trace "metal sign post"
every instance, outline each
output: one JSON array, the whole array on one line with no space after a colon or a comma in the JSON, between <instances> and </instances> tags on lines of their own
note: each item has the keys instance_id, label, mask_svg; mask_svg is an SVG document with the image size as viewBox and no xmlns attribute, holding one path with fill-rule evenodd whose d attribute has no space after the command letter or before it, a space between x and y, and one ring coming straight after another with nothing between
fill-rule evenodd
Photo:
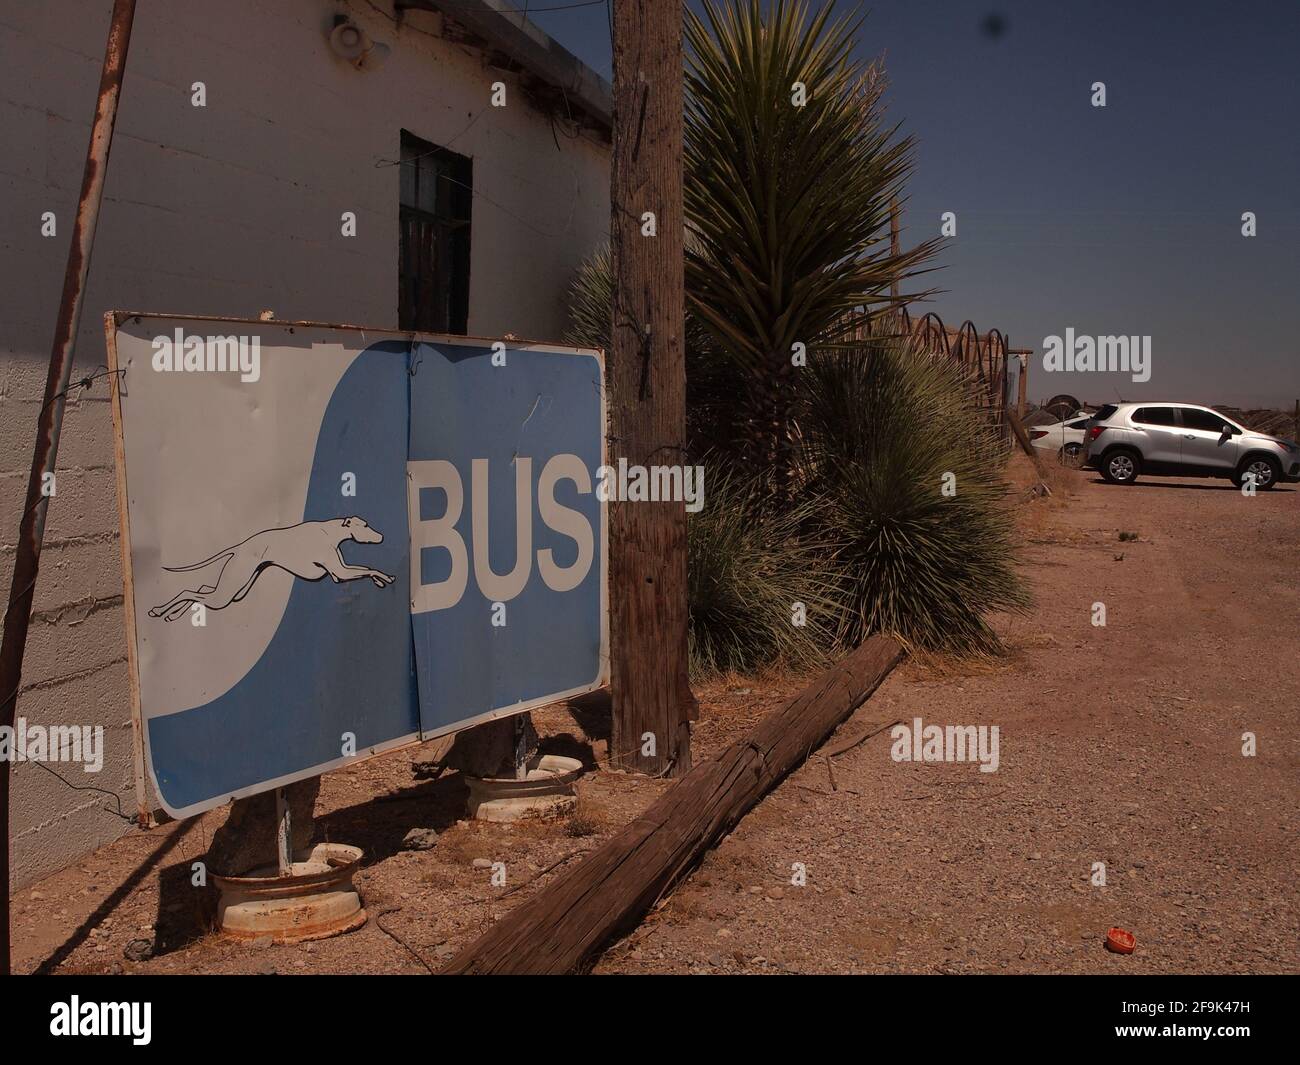
<instances>
[{"instance_id":1,"label":"metal sign post","mask_svg":"<svg viewBox=\"0 0 1300 1065\"><path fill-rule=\"evenodd\" d=\"M527 754L528 742L526 720L525 715L517 715L514 722L514 748L515 780L526 780L528 775Z\"/></svg>"},{"instance_id":2,"label":"metal sign post","mask_svg":"<svg viewBox=\"0 0 1300 1065\"><path fill-rule=\"evenodd\" d=\"M292 847L292 817L286 789L282 787L276 789L277 856L278 860L278 873L282 878L292 875L293 860Z\"/></svg>"}]
</instances>

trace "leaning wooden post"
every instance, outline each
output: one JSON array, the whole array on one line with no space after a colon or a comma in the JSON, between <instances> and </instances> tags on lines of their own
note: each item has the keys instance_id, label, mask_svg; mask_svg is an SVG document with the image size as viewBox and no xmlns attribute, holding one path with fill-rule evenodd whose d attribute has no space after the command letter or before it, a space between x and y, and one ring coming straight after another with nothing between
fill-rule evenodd
<instances>
[{"instance_id":1,"label":"leaning wooden post","mask_svg":"<svg viewBox=\"0 0 1300 1065\"><path fill-rule=\"evenodd\" d=\"M685 464L684 267L682 181L683 109L682 5L674 0L615 1L614 8L614 115L611 196L611 236L615 287L609 368L610 458L641 466ZM612 724L610 763L617 767L658 775L679 775L691 768L689 723L693 705L687 677L686 521L684 500L660 502L611 502L609 513L609 558Z\"/></svg>"},{"instance_id":2,"label":"leaning wooden post","mask_svg":"<svg viewBox=\"0 0 1300 1065\"><path fill-rule=\"evenodd\" d=\"M1036 487L1040 494L1050 496L1052 493L1046 483L1046 471L1038 452L1033 446L1027 433L1019 417L1013 412L1008 410L1008 421L1015 437L1021 448L1033 463L1039 480Z\"/></svg>"},{"instance_id":3,"label":"leaning wooden post","mask_svg":"<svg viewBox=\"0 0 1300 1065\"><path fill-rule=\"evenodd\" d=\"M135 11L135 0L114 0L97 99L54 332L43 403L39 413L25 505L19 523L9 599L5 609L0 654L0 727L13 728L21 680L21 671L38 573L47 509L56 468L62 422L74 361L74 348L80 320ZM10 871L9 810L10 760L0 758L0 820L6 832L0 859L0 881L4 890L0 919L0 974L10 974L10 926L9 889Z\"/></svg>"}]
</instances>

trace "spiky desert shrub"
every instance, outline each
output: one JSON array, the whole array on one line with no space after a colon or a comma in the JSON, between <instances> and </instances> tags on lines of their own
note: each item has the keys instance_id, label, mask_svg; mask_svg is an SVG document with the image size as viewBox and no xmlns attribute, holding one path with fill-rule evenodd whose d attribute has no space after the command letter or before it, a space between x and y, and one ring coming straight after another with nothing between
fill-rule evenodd
<instances>
[{"instance_id":1,"label":"spiky desert shrub","mask_svg":"<svg viewBox=\"0 0 1300 1065\"><path fill-rule=\"evenodd\" d=\"M749 670L770 661L810 662L878 631L893 632L914 646L982 653L997 646L983 616L989 610L1018 608L1027 600L1011 559L1009 514L1001 506L1001 445L985 426L956 372L898 341L839 351L853 327L897 303L891 285L922 271L936 240L893 255L888 238L890 203L902 195L914 148L884 117L882 72L856 60L857 18L836 20L828 3L816 14L806 0L705 0L702 16L687 13L685 162L687 447L690 456L713 450L706 509L688 519L692 669ZM572 342L609 348L614 288L609 251L603 248L580 270L571 300ZM801 630L790 624L791 603L808 603L810 623ZM797 368L790 358L795 341L807 345L809 364ZM790 95L796 81L809 90L803 106L793 106ZM955 477L956 495L941 495L944 473ZM723 467L741 471L729 482L716 477Z\"/></svg>"},{"instance_id":2,"label":"spiky desert shrub","mask_svg":"<svg viewBox=\"0 0 1300 1065\"><path fill-rule=\"evenodd\" d=\"M565 335L566 341L574 346L599 348L608 352L611 346L611 334L614 282L610 245L606 244L596 249L580 266L570 284L568 298L569 328Z\"/></svg>"},{"instance_id":3,"label":"spiky desert shrub","mask_svg":"<svg viewBox=\"0 0 1300 1065\"><path fill-rule=\"evenodd\" d=\"M1000 471L1003 447L974 402L973 393L953 365L925 354L906 338L879 340L861 348L818 355L802 373L799 464L801 489L826 499L817 516L822 536L835 544L847 598L838 637L851 646L874 632L894 633L916 648L979 654L996 650L999 642L985 620L986 611L1023 609L1029 597L1015 566L1011 516Z\"/></svg>"},{"instance_id":4,"label":"spiky desert shrub","mask_svg":"<svg viewBox=\"0 0 1300 1065\"><path fill-rule=\"evenodd\" d=\"M688 516L688 573L691 669L694 675L731 671L747 673L766 666L811 666L821 662L834 651L844 611L837 566L824 541L810 543L801 536L803 529L822 525L817 516L824 503L813 497L776 516L759 505L766 489L761 483L724 476L710 479L704 509ZM795 604L803 604L804 625L794 624Z\"/></svg>"}]
</instances>

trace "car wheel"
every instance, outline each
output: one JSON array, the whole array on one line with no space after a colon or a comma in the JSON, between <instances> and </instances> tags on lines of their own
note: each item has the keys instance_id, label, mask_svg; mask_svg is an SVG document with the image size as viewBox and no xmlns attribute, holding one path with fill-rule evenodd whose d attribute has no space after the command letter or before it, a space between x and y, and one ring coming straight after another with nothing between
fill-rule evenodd
<instances>
[{"instance_id":1,"label":"car wheel","mask_svg":"<svg viewBox=\"0 0 1300 1065\"><path fill-rule=\"evenodd\" d=\"M1281 467L1277 461L1267 456L1257 455L1248 457L1241 465L1232 479L1239 488L1244 485L1248 477L1253 475L1255 486L1258 490L1269 490L1275 486L1281 475Z\"/></svg>"},{"instance_id":2,"label":"car wheel","mask_svg":"<svg viewBox=\"0 0 1300 1065\"><path fill-rule=\"evenodd\" d=\"M1123 449L1117 449L1107 454L1102 461L1100 471L1104 479L1113 484L1130 484L1135 481L1140 471L1140 460L1136 453Z\"/></svg>"},{"instance_id":3,"label":"car wheel","mask_svg":"<svg viewBox=\"0 0 1300 1065\"><path fill-rule=\"evenodd\" d=\"M1077 469L1081 467L1084 457L1084 449L1082 445L1076 442L1065 444L1058 453L1058 459L1061 464L1070 468Z\"/></svg>"}]
</instances>

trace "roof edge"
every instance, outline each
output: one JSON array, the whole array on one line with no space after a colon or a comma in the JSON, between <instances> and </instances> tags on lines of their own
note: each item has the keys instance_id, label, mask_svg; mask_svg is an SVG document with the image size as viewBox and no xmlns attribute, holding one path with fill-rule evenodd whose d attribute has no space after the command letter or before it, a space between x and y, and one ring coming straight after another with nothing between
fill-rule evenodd
<instances>
[{"instance_id":1,"label":"roof edge","mask_svg":"<svg viewBox=\"0 0 1300 1065\"><path fill-rule=\"evenodd\" d=\"M611 86L607 81L539 28L528 21L523 13L505 6L502 0L396 0L396 8L436 11L455 22L542 81L560 92L569 106L580 108L593 122L607 133L612 132L613 103Z\"/></svg>"}]
</instances>

